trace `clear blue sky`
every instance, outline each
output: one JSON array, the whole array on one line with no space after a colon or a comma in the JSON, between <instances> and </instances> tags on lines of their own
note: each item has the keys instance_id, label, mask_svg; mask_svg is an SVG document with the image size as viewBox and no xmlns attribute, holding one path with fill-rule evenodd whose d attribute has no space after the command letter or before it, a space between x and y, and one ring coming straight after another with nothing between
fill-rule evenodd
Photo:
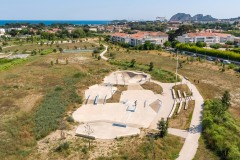
<instances>
[{"instance_id":1,"label":"clear blue sky","mask_svg":"<svg viewBox=\"0 0 240 160\"><path fill-rule=\"evenodd\" d=\"M147 20L155 19L155 17L160 16L164 16L169 19L173 14L180 12L188 13L192 15L200 13L205 14L203 15L209 14L216 18L225 18L236 17L240 16L240 0L0 0L0 20L8 20L6 19L14 20L34 20L32 19L41 20L108 20L119 19L138 20L142 19Z\"/></svg>"}]
</instances>

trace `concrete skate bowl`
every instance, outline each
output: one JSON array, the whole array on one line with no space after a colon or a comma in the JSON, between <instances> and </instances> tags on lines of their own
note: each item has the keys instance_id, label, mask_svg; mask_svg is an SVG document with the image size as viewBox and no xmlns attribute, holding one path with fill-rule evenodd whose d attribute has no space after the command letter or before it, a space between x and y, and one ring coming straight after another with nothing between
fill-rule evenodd
<instances>
[{"instance_id":1,"label":"concrete skate bowl","mask_svg":"<svg viewBox=\"0 0 240 160\"><path fill-rule=\"evenodd\" d=\"M107 77L106 77L104 81L105 83L109 83L119 85L138 84L142 84L146 82L147 81L149 81L150 77L150 76L144 73L131 71L118 71L113 73Z\"/></svg>"}]
</instances>

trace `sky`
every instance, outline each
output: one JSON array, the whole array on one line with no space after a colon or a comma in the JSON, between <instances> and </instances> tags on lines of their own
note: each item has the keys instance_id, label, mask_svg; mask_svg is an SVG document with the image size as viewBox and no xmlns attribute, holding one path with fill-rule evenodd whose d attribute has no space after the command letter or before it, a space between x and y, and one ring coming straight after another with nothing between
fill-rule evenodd
<instances>
[{"instance_id":1,"label":"sky","mask_svg":"<svg viewBox=\"0 0 240 160\"><path fill-rule=\"evenodd\" d=\"M0 0L0 20L113 20L117 19L138 20L154 20L157 16L164 17L170 19L173 14L180 13L187 13L193 15L201 13L202 14L207 15L207 14L211 15L215 18L225 18L240 17L240 0Z\"/></svg>"}]
</instances>

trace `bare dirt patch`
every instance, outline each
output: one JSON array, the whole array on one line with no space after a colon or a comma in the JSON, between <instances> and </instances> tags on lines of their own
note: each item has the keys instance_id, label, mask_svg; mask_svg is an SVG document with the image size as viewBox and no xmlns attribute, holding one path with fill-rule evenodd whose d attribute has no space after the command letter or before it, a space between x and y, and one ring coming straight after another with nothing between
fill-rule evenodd
<instances>
[{"instance_id":1,"label":"bare dirt patch","mask_svg":"<svg viewBox=\"0 0 240 160\"><path fill-rule=\"evenodd\" d=\"M189 97L191 94L191 92L189 88L186 84L179 84L181 85L177 85L172 88L176 91L180 90L181 93L185 92ZM177 95L177 94L176 93L176 95Z\"/></svg>"},{"instance_id":2,"label":"bare dirt patch","mask_svg":"<svg viewBox=\"0 0 240 160\"><path fill-rule=\"evenodd\" d=\"M163 92L163 88L159 85L155 83L151 82L147 82L141 85L145 90L151 90L156 94L161 94Z\"/></svg>"},{"instance_id":3,"label":"bare dirt patch","mask_svg":"<svg viewBox=\"0 0 240 160\"><path fill-rule=\"evenodd\" d=\"M188 108L187 110L184 110L184 106L182 109L180 113L179 114L175 114L172 119L169 120L169 127L174 128L181 129L185 130L189 128L190 126L191 121L194 108L195 104L195 101L189 101Z\"/></svg>"},{"instance_id":4,"label":"bare dirt patch","mask_svg":"<svg viewBox=\"0 0 240 160\"><path fill-rule=\"evenodd\" d=\"M117 85L113 87L117 87L117 91L115 93L112 97L112 98L109 99L105 102L108 103L119 103L122 92L127 90L127 86L123 86Z\"/></svg>"}]
</instances>

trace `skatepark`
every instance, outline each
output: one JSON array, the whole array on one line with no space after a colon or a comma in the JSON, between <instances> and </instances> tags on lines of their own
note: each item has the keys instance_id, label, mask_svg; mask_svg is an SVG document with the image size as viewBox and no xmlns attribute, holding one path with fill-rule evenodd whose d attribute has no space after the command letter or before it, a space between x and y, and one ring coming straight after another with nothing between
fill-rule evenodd
<instances>
[{"instance_id":1,"label":"skatepark","mask_svg":"<svg viewBox=\"0 0 240 160\"><path fill-rule=\"evenodd\" d=\"M172 111L174 100L172 97L170 89L175 84L162 84L164 91L166 91L165 95L156 94L150 90L145 90L140 86L151 79L150 75L141 72L123 71L118 71L111 74L105 78L103 84L96 85L89 87L89 89L85 91L85 103L73 113L73 117L76 122L83 123L77 128L76 134L82 136L90 136L95 138L104 139L112 139L118 137L128 136L140 134L140 128L156 128L157 122L162 118L168 118ZM121 96L118 103L106 103L108 99L112 98L117 91L117 85L125 85L129 88L125 91L121 92ZM85 129L86 123L90 126L93 131L92 135L87 135Z\"/></svg>"}]
</instances>

